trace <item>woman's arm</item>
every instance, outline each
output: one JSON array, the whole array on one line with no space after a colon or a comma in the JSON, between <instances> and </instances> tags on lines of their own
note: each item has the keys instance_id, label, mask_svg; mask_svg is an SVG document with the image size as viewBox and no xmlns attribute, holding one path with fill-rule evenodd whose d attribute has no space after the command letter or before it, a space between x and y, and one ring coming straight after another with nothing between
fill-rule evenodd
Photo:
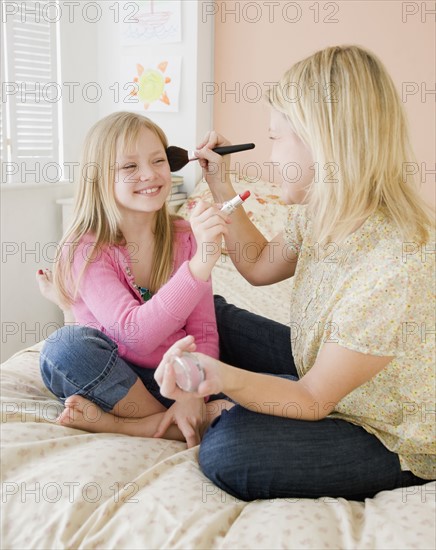
<instances>
[{"instance_id":1,"label":"woman's arm","mask_svg":"<svg viewBox=\"0 0 436 550\"><path fill-rule=\"evenodd\" d=\"M206 378L199 388L198 396L223 392L242 406L255 412L290 418L315 421L326 417L346 395L376 375L391 361L393 357L383 357L359 353L340 346L334 343L324 343L313 368L297 382L270 375L254 373L236 368L211 358L202 354L198 354L200 362L206 373ZM165 356L156 373L156 379L161 386L161 393L170 399L180 397L181 390L176 387L172 369L166 367L171 355L177 354L187 346L192 345L193 338L187 337L174 344Z\"/></svg>"},{"instance_id":2,"label":"woman's arm","mask_svg":"<svg viewBox=\"0 0 436 550\"><path fill-rule=\"evenodd\" d=\"M265 240L263 245L257 241L248 239L244 237L247 226L244 221L239 227L232 227L234 223L235 213L229 226L228 236L225 240L228 252L237 269L251 285L258 286L274 284L292 277L295 273L298 257L293 248L289 247L282 232L269 241ZM244 212L241 212L251 226L260 234Z\"/></svg>"},{"instance_id":3,"label":"woman's arm","mask_svg":"<svg viewBox=\"0 0 436 550\"><path fill-rule=\"evenodd\" d=\"M282 281L294 275L298 257L294 251L290 249L285 241L283 233L279 234L269 242L249 219L243 208L239 208L232 214L225 238L226 247L232 261L242 276L251 284L255 286L268 285ZM228 157L223 157L213 152L210 147L228 144L222 137L215 134L198 153L203 170L204 176L209 185L215 201L222 203L235 197L236 193L231 184L228 175Z\"/></svg>"},{"instance_id":4,"label":"woman's arm","mask_svg":"<svg viewBox=\"0 0 436 550\"><path fill-rule=\"evenodd\" d=\"M345 348L333 343L325 343L322 348L313 367L299 381L292 381L273 376L256 374L222 364L222 381L224 393L248 409L266 414L306 420L320 420L330 414L341 400L352 391L369 380L382 370L394 358L362 354Z\"/></svg>"}]
</instances>

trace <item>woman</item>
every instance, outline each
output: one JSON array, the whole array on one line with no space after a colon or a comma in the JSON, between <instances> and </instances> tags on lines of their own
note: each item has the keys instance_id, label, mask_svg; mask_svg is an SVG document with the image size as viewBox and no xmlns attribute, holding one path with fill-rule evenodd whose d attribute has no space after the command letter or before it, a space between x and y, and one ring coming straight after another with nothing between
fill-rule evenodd
<instances>
[{"instance_id":1,"label":"woman","mask_svg":"<svg viewBox=\"0 0 436 550\"><path fill-rule=\"evenodd\" d=\"M428 248L434 226L431 215L411 181L403 178L403 163L412 159L401 102L391 79L380 61L366 50L353 46L327 48L294 65L267 95L271 108L272 161L278 164L283 177L282 198L291 205L286 229L269 243L240 209L232 215L225 238L228 251L254 242L260 251L256 260L231 257L240 273L253 285L269 285L293 276L294 282L291 297L291 334L288 328L230 306L220 299L215 300L222 361L197 353L207 376L195 395L223 392L237 404L214 421L201 442L199 461L204 474L224 490L244 500L283 497L319 497L325 495L355 499L369 498L379 491L423 483L435 478L434 407L434 345L429 331L434 330L433 256L420 254ZM227 177L227 162L210 149L228 142L212 131L198 148L198 156L216 202L221 203L236 195ZM181 401L187 394L177 387L170 357L196 348L192 335L172 345L154 375L164 396ZM299 162L302 175L297 184L286 182L286 163ZM330 86L331 96L317 101L312 92L315 84ZM302 94L298 101L287 93L297 83Z\"/></svg>"}]
</instances>

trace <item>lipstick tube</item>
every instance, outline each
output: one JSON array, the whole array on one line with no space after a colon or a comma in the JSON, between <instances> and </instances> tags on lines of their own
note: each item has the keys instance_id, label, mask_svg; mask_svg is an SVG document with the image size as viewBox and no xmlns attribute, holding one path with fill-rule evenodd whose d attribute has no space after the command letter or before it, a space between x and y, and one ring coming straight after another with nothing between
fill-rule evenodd
<instances>
[{"instance_id":1,"label":"lipstick tube","mask_svg":"<svg viewBox=\"0 0 436 550\"><path fill-rule=\"evenodd\" d=\"M245 191L245 192L239 195L237 195L232 199L223 203L223 205L220 211L228 215L232 214L250 195L250 191Z\"/></svg>"}]
</instances>

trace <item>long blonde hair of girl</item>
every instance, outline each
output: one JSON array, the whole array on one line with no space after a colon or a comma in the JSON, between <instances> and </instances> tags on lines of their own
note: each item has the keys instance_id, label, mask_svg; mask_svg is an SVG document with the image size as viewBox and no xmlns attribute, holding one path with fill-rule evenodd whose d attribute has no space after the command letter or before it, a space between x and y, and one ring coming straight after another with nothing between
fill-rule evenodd
<instances>
[{"instance_id":1,"label":"long blonde hair of girl","mask_svg":"<svg viewBox=\"0 0 436 550\"><path fill-rule=\"evenodd\" d=\"M278 84L267 91L266 98L273 108L285 115L293 131L312 150L315 176L306 197L313 228L312 238L319 243L335 242L339 244L354 230L358 221L362 222L377 209L383 211L397 226L403 239L423 243L430 239L430 232L434 225L432 210L420 196L414 180L408 173L408 166L416 161L410 145L406 119L400 99L393 82L382 63L370 52L356 46L325 48L292 66L284 75Z\"/></svg>"},{"instance_id":2,"label":"long blonde hair of girl","mask_svg":"<svg viewBox=\"0 0 436 550\"><path fill-rule=\"evenodd\" d=\"M54 282L64 301L70 304L74 301L80 281L87 264L73 286L71 270L73 255L79 242L85 234L91 234L93 238L93 245L87 255L90 261L97 256L102 245L117 246L126 244L119 227L121 215L116 202L114 189L117 148L122 147L127 150L134 145L142 128L150 130L158 137L165 149L169 144L163 131L149 119L141 115L128 112L118 112L105 117L94 125L87 134L83 148L79 183L72 220L61 241L54 271ZM178 217L169 214L166 204L156 214L154 230L155 241L150 290L155 293L169 278L173 268L173 253L174 227L173 220Z\"/></svg>"}]
</instances>

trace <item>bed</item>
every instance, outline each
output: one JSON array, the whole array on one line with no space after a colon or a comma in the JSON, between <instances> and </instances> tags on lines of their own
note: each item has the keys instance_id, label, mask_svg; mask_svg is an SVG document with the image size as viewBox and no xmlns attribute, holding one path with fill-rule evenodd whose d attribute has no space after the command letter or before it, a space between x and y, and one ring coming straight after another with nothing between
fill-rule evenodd
<instances>
[{"instance_id":1,"label":"bed","mask_svg":"<svg viewBox=\"0 0 436 550\"><path fill-rule=\"evenodd\" d=\"M380 493L363 503L327 497L320 499L278 499L267 501L242 502L220 490L203 476L197 463L198 447L187 450L184 443L108 434L94 434L57 425L54 420L62 408L43 384L39 372L39 354L43 342L14 355L1 366L2 444L2 549L82 549L205 548L374 549L435 548L435 483ZM235 271L228 257L224 252L213 273L214 291L240 306L287 324L289 281L267 288L251 288ZM282 225L287 209L280 202L278 188L263 182L235 182L237 190L251 189L253 195L245 207L251 218L270 236ZM201 183L178 213L186 217L199 196L208 196Z\"/></svg>"}]
</instances>

